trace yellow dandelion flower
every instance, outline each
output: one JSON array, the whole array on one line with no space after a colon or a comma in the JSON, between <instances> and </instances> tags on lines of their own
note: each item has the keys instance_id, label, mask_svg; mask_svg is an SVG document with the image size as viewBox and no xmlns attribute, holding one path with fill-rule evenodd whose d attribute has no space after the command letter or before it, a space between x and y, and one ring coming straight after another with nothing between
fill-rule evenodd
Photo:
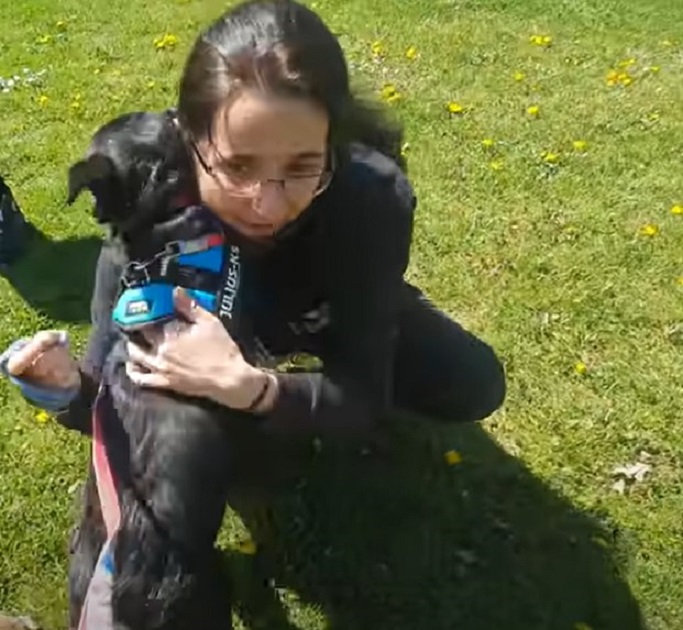
<instances>
[{"instance_id":1,"label":"yellow dandelion flower","mask_svg":"<svg viewBox=\"0 0 683 630\"><path fill-rule=\"evenodd\" d=\"M618 81L619 74L618 72L614 70L610 70L607 75L606 78L606 82L608 86L612 86L616 85Z\"/></svg>"},{"instance_id":2,"label":"yellow dandelion flower","mask_svg":"<svg viewBox=\"0 0 683 630\"><path fill-rule=\"evenodd\" d=\"M585 152L587 148L588 144L585 140L574 140L572 143L573 149L579 152Z\"/></svg>"},{"instance_id":3,"label":"yellow dandelion flower","mask_svg":"<svg viewBox=\"0 0 683 630\"><path fill-rule=\"evenodd\" d=\"M653 112L648 115L648 120L652 122L656 122L659 121L660 117L660 116L659 112Z\"/></svg>"},{"instance_id":4,"label":"yellow dandelion flower","mask_svg":"<svg viewBox=\"0 0 683 630\"><path fill-rule=\"evenodd\" d=\"M50 416L46 411L42 410L36 414L35 418L38 423L43 424L47 423L50 419Z\"/></svg>"},{"instance_id":5,"label":"yellow dandelion flower","mask_svg":"<svg viewBox=\"0 0 683 630\"><path fill-rule=\"evenodd\" d=\"M588 369L587 365L583 362L579 361L575 363L574 368L575 373L581 376L585 375L587 373Z\"/></svg>"},{"instance_id":6,"label":"yellow dandelion flower","mask_svg":"<svg viewBox=\"0 0 683 630\"><path fill-rule=\"evenodd\" d=\"M500 171L503 169L504 165L502 161L500 160L494 160L489 163L489 168L494 171Z\"/></svg>"},{"instance_id":7,"label":"yellow dandelion flower","mask_svg":"<svg viewBox=\"0 0 683 630\"><path fill-rule=\"evenodd\" d=\"M634 58L629 58L619 62L618 67L621 68L628 68L636 64L636 59Z\"/></svg>"},{"instance_id":8,"label":"yellow dandelion flower","mask_svg":"<svg viewBox=\"0 0 683 630\"><path fill-rule=\"evenodd\" d=\"M401 99L401 95L394 84L385 84L382 88L380 92L382 100L388 103L392 103Z\"/></svg>"},{"instance_id":9,"label":"yellow dandelion flower","mask_svg":"<svg viewBox=\"0 0 683 630\"><path fill-rule=\"evenodd\" d=\"M94 71L95 76L96 75L99 75L101 73L101 69L100 68L96 68Z\"/></svg>"},{"instance_id":10,"label":"yellow dandelion flower","mask_svg":"<svg viewBox=\"0 0 683 630\"><path fill-rule=\"evenodd\" d=\"M237 543L236 547L239 552L246 555L255 555L258 549L256 543L252 539L248 538L249 539L242 540Z\"/></svg>"},{"instance_id":11,"label":"yellow dandelion flower","mask_svg":"<svg viewBox=\"0 0 683 630\"><path fill-rule=\"evenodd\" d=\"M410 60L414 60L417 56L417 50L415 46L411 46L406 50L405 54L406 58Z\"/></svg>"},{"instance_id":12,"label":"yellow dandelion flower","mask_svg":"<svg viewBox=\"0 0 683 630\"><path fill-rule=\"evenodd\" d=\"M552 37L549 35L544 35L536 34L530 36L529 41L534 45L544 47L550 46L552 42Z\"/></svg>"},{"instance_id":13,"label":"yellow dandelion flower","mask_svg":"<svg viewBox=\"0 0 683 630\"><path fill-rule=\"evenodd\" d=\"M402 157L406 158L408 154L410 149L410 145L408 142L404 142L401 148L401 153Z\"/></svg>"},{"instance_id":14,"label":"yellow dandelion flower","mask_svg":"<svg viewBox=\"0 0 683 630\"><path fill-rule=\"evenodd\" d=\"M672 206L670 210L671 214L678 215L683 215L683 205L675 204L677 205Z\"/></svg>"},{"instance_id":15,"label":"yellow dandelion flower","mask_svg":"<svg viewBox=\"0 0 683 630\"><path fill-rule=\"evenodd\" d=\"M178 44L179 40L176 35L167 33L162 36L158 37L154 39L154 47L158 50L169 48L174 48Z\"/></svg>"},{"instance_id":16,"label":"yellow dandelion flower","mask_svg":"<svg viewBox=\"0 0 683 630\"><path fill-rule=\"evenodd\" d=\"M490 138L486 138L481 141L481 143L483 148L488 149L492 148L496 145L494 139Z\"/></svg>"},{"instance_id":17,"label":"yellow dandelion flower","mask_svg":"<svg viewBox=\"0 0 683 630\"><path fill-rule=\"evenodd\" d=\"M450 450L444 453L444 458L447 464L450 466L456 465L462 462L462 455L458 451L454 450Z\"/></svg>"},{"instance_id":18,"label":"yellow dandelion flower","mask_svg":"<svg viewBox=\"0 0 683 630\"><path fill-rule=\"evenodd\" d=\"M632 76L627 73L620 73L617 78L620 83L624 86L628 86L632 84L634 80Z\"/></svg>"},{"instance_id":19,"label":"yellow dandelion flower","mask_svg":"<svg viewBox=\"0 0 683 630\"><path fill-rule=\"evenodd\" d=\"M383 42L379 40L375 41L371 44L372 55L376 56L381 56L384 54L384 50L385 50Z\"/></svg>"},{"instance_id":20,"label":"yellow dandelion flower","mask_svg":"<svg viewBox=\"0 0 683 630\"><path fill-rule=\"evenodd\" d=\"M532 105L527 108L527 114L532 117L538 117L540 114L540 107L537 105Z\"/></svg>"},{"instance_id":21,"label":"yellow dandelion flower","mask_svg":"<svg viewBox=\"0 0 683 630\"><path fill-rule=\"evenodd\" d=\"M47 44L52 40L52 36L49 34L45 34L45 35L38 37L36 41L40 44Z\"/></svg>"},{"instance_id":22,"label":"yellow dandelion flower","mask_svg":"<svg viewBox=\"0 0 683 630\"><path fill-rule=\"evenodd\" d=\"M554 165L559 162L559 154L548 151L542 152L542 158L545 163Z\"/></svg>"},{"instance_id":23,"label":"yellow dandelion flower","mask_svg":"<svg viewBox=\"0 0 683 630\"><path fill-rule=\"evenodd\" d=\"M66 21L64 20L58 20L56 23L56 28L61 31L65 30L67 25Z\"/></svg>"},{"instance_id":24,"label":"yellow dandelion flower","mask_svg":"<svg viewBox=\"0 0 683 630\"><path fill-rule=\"evenodd\" d=\"M524 73L520 71L516 71L513 76L513 77L516 82L520 82L523 81L526 77L525 73Z\"/></svg>"},{"instance_id":25,"label":"yellow dandelion flower","mask_svg":"<svg viewBox=\"0 0 683 630\"><path fill-rule=\"evenodd\" d=\"M146 85L147 85L147 88L151 89L155 87L156 85L156 84L155 80L149 80Z\"/></svg>"},{"instance_id":26,"label":"yellow dandelion flower","mask_svg":"<svg viewBox=\"0 0 683 630\"><path fill-rule=\"evenodd\" d=\"M447 107L448 111L452 114L459 114L464 113L465 109L462 105L456 102L452 101L448 103Z\"/></svg>"},{"instance_id":27,"label":"yellow dandelion flower","mask_svg":"<svg viewBox=\"0 0 683 630\"><path fill-rule=\"evenodd\" d=\"M659 226L655 224L649 223L640 227L639 231L642 236L651 237L656 236L659 232Z\"/></svg>"},{"instance_id":28,"label":"yellow dandelion flower","mask_svg":"<svg viewBox=\"0 0 683 630\"><path fill-rule=\"evenodd\" d=\"M49 100L48 96L44 95L42 95L38 98L38 102L40 106L46 106Z\"/></svg>"}]
</instances>

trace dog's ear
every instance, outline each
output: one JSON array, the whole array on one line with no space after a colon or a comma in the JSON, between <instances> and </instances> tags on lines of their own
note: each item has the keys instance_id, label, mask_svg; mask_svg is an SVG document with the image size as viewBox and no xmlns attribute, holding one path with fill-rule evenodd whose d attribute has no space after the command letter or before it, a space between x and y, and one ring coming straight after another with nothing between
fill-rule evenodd
<instances>
[{"instance_id":1,"label":"dog's ear","mask_svg":"<svg viewBox=\"0 0 683 630\"><path fill-rule=\"evenodd\" d=\"M71 205L85 188L92 189L93 184L98 181L108 179L116 174L116 168L114 163L109 157L99 154L93 154L85 160L81 160L70 167L68 174L68 191L67 204Z\"/></svg>"}]
</instances>

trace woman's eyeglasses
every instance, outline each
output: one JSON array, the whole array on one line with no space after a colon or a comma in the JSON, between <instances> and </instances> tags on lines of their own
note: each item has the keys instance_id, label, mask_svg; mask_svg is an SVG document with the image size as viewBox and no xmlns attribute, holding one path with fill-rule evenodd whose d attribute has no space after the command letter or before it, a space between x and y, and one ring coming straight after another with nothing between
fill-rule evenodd
<instances>
[{"instance_id":1,"label":"woman's eyeglasses","mask_svg":"<svg viewBox=\"0 0 683 630\"><path fill-rule=\"evenodd\" d=\"M220 167L209 165L195 143L191 142L192 147L203 170L219 182L224 190L235 197L250 198L258 197L265 183L274 183L279 185L285 195L293 199L300 199L306 197L316 197L327 189L333 177L335 165L333 152L328 149L325 168L321 169L301 169L301 172L293 173L281 178L262 178L254 175L249 168L241 166L232 166L222 158ZM217 149L213 146L213 150L217 153Z\"/></svg>"}]
</instances>

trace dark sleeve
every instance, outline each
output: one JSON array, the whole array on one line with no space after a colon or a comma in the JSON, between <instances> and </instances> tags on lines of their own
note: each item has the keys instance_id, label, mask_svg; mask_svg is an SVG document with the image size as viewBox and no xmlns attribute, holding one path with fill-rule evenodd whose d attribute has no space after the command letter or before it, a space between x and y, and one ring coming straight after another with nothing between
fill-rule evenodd
<instances>
[{"instance_id":1,"label":"dark sleeve","mask_svg":"<svg viewBox=\"0 0 683 630\"><path fill-rule=\"evenodd\" d=\"M348 207L336 207L332 225L334 266L337 271L331 299L331 324L329 350L323 358L323 373L278 374L280 393L274 408L263 418L263 425L268 431L317 435L366 433L389 406L393 396L392 382L395 344L398 331L398 318L405 271L408 264L416 199L408 180L399 169L382 161L377 168L372 164L359 167L367 172L359 172L358 184L347 197Z\"/></svg>"},{"instance_id":2,"label":"dark sleeve","mask_svg":"<svg viewBox=\"0 0 683 630\"><path fill-rule=\"evenodd\" d=\"M70 404L66 410L56 415L57 421L65 427L89 435L91 431L91 419L92 407L98 390L102 366L115 338L115 333L111 320L111 314L118 289L119 280L122 267L115 259L113 248L106 243L102 247L96 267L94 288L91 300L91 327L85 352L79 366L81 374L81 388L79 394Z\"/></svg>"}]
</instances>

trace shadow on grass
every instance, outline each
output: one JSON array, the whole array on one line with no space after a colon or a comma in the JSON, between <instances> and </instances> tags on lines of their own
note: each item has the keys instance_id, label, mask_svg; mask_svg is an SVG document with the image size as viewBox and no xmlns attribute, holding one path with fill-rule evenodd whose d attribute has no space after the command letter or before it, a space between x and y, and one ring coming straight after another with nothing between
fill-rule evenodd
<instances>
[{"instance_id":1,"label":"shadow on grass","mask_svg":"<svg viewBox=\"0 0 683 630\"><path fill-rule=\"evenodd\" d=\"M273 552L273 585L293 590L301 601L318 609L328 624L310 626L335 630L423 629L438 630L553 630L581 628L580 622L595 630L638 630L645 627L638 605L621 575L627 561L628 547L607 523L578 511L528 472L520 462L507 454L478 426L436 427L400 423L392 429L390 454L363 456L323 449L303 487L277 501L275 512L278 533ZM272 588L262 586L254 557L249 587L238 580L239 612L249 628L289 628L310 627L289 622ZM453 447L463 454L462 464L447 467L442 453Z\"/></svg>"},{"instance_id":2,"label":"shadow on grass","mask_svg":"<svg viewBox=\"0 0 683 630\"><path fill-rule=\"evenodd\" d=\"M90 323L90 301L93 289L96 264L102 241L99 237L94 237L60 240L54 240L29 223L29 240L26 253L10 266L2 269L0 273L32 308L53 320L74 323Z\"/></svg>"}]
</instances>

